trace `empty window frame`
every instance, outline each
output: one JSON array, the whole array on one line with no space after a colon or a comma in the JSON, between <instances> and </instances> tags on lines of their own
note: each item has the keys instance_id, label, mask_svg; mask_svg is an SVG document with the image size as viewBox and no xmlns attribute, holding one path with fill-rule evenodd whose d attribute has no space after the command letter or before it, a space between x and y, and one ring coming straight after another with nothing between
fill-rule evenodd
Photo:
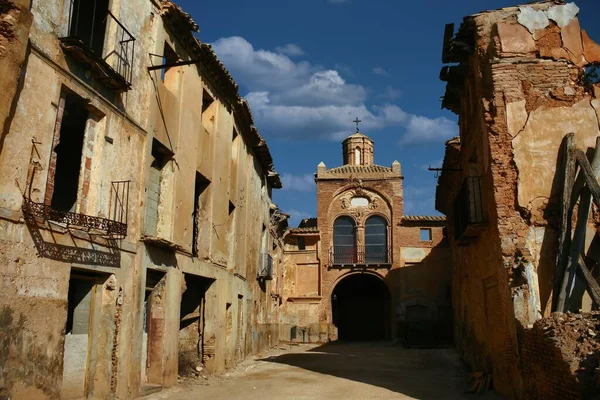
<instances>
[{"instance_id":1,"label":"empty window frame","mask_svg":"<svg viewBox=\"0 0 600 400\"><path fill-rule=\"evenodd\" d=\"M200 225L200 209L202 206L202 199L203 195L209 187L210 181L196 170L195 185L194 198L193 221L193 229L192 248L192 252L194 256L198 256L198 245Z\"/></svg>"},{"instance_id":2,"label":"empty window frame","mask_svg":"<svg viewBox=\"0 0 600 400\"><path fill-rule=\"evenodd\" d=\"M61 211L75 211L77 201L84 140L89 113L82 98L76 95L66 95L64 102L64 110L62 117L58 142L53 149L54 175L50 174L49 181L52 192L50 203L53 209ZM53 169L51 164L50 171Z\"/></svg>"},{"instance_id":3,"label":"empty window frame","mask_svg":"<svg viewBox=\"0 0 600 400\"><path fill-rule=\"evenodd\" d=\"M109 7L109 0L71 0L69 36L77 38L87 47L93 51L98 57L102 57L106 30L106 24Z\"/></svg>"},{"instance_id":4,"label":"empty window frame","mask_svg":"<svg viewBox=\"0 0 600 400\"><path fill-rule=\"evenodd\" d=\"M432 230L429 228L420 228L419 233L420 241L432 241Z\"/></svg>"},{"instance_id":5,"label":"empty window frame","mask_svg":"<svg viewBox=\"0 0 600 400\"><path fill-rule=\"evenodd\" d=\"M148 195L147 199L146 218L146 235L155 236L157 235L158 222L158 213L160 202L163 169L167 163L172 157L173 153L165 146L160 143L157 139L153 139L151 154L152 160L149 171Z\"/></svg>"}]
</instances>

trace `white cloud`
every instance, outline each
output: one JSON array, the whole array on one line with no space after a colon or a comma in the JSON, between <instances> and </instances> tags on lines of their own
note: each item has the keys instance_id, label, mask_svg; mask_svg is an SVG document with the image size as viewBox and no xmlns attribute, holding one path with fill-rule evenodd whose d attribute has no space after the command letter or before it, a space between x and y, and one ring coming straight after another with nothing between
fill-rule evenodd
<instances>
[{"instance_id":1,"label":"white cloud","mask_svg":"<svg viewBox=\"0 0 600 400\"><path fill-rule=\"evenodd\" d=\"M353 131L352 121L356 116L363 121L361 127L366 132L392 127L399 127L399 134L406 131L400 142L407 143L441 141L455 136L456 128L451 121L445 118L432 119L407 113L396 105L388 103L371 106L367 105L369 91L362 85L347 82L337 69L329 69L303 61L294 61L287 55L280 52L256 49L242 37L219 38L213 45L214 50L239 83L249 91L245 96L249 103L259 129L287 139L302 138L322 138L332 140L339 140ZM399 95L397 91L390 87L386 92L388 101Z\"/></svg>"},{"instance_id":2,"label":"white cloud","mask_svg":"<svg viewBox=\"0 0 600 400\"><path fill-rule=\"evenodd\" d=\"M314 180L314 175L312 174L294 175L296 174L282 173L281 177L283 184L283 191L292 191L307 192L314 191L316 187Z\"/></svg>"},{"instance_id":3,"label":"white cloud","mask_svg":"<svg viewBox=\"0 0 600 400\"><path fill-rule=\"evenodd\" d=\"M435 190L436 180L432 177L430 185L425 183L423 186L406 186L404 189L404 215L440 215L435 209Z\"/></svg>"},{"instance_id":4,"label":"white cloud","mask_svg":"<svg viewBox=\"0 0 600 400\"><path fill-rule=\"evenodd\" d=\"M432 119L421 116L412 115L406 127L406 133L401 139L401 144L427 143L443 141L449 139L455 135L458 129L456 123L445 117L440 117Z\"/></svg>"},{"instance_id":5,"label":"white cloud","mask_svg":"<svg viewBox=\"0 0 600 400\"><path fill-rule=\"evenodd\" d=\"M382 92L378 94L378 97L387 100L392 101L396 100L400 97L401 93L400 91L389 85L388 85Z\"/></svg>"},{"instance_id":6,"label":"white cloud","mask_svg":"<svg viewBox=\"0 0 600 400\"><path fill-rule=\"evenodd\" d=\"M386 70L381 67L374 67L372 70L373 73L380 76L388 76L390 75Z\"/></svg>"},{"instance_id":7,"label":"white cloud","mask_svg":"<svg viewBox=\"0 0 600 400\"><path fill-rule=\"evenodd\" d=\"M297 45L292 43L289 43L283 46L277 47L275 48L278 52L292 57L305 55L305 53L303 49Z\"/></svg>"}]
</instances>

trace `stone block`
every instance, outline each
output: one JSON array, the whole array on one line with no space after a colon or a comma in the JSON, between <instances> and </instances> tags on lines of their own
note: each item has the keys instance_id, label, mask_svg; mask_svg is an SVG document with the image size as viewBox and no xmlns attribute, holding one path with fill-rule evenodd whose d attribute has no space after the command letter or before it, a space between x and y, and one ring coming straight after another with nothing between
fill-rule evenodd
<instances>
[{"instance_id":1,"label":"stone block","mask_svg":"<svg viewBox=\"0 0 600 400\"><path fill-rule=\"evenodd\" d=\"M593 41L584 29L581 33L583 45L583 50L585 58L588 63L600 63L600 45Z\"/></svg>"},{"instance_id":2,"label":"stone block","mask_svg":"<svg viewBox=\"0 0 600 400\"><path fill-rule=\"evenodd\" d=\"M585 61L583 57L584 51L582 42L582 38L580 26L578 19L574 17L569 24L561 29L561 35L563 42L563 47L568 51L570 60L576 65L581 66L585 64Z\"/></svg>"},{"instance_id":3,"label":"stone block","mask_svg":"<svg viewBox=\"0 0 600 400\"><path fill-rule=\"evenodd\" d=\"M501 49L502 53L519 54L526 54L533 53L537 50L535 41L534 41L532 36L526 28L517 24L501 23L497 24L498 34L500 39Z\"/></svg>"}]
</instances>

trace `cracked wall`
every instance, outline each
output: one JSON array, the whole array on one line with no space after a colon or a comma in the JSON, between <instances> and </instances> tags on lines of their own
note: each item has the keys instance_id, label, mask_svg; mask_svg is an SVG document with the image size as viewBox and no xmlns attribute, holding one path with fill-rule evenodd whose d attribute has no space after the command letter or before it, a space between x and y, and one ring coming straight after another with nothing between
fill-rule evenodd
<instances>
[{"instance_id":1,"label":"cracked wall","mask_svg":"<svg viewBox=\"0 0 600 400\"><path fill-rule=\"evenodd\" d=\"M586 150L594 146L600 131L598 115L598 86L592 87L583 83L584 66L600 62L598 47L578 25L578 9L574 3L541 2L527 6L510 7L466 17L456 35L444 44L444 62L458 63L442 70L442 78L448 82L444 105L459 115L460 137L447 143L444 167L461 170L457 172L443 172L438 183L436 208L448 215L450 235L455 267L453 289L456 342L463 356L473 368L493 374L495 388L508 398L521 398L527 382L522 380L518 367L523 361L520 346L520 334L526 334L535 321L548 315L551 309L562 184L560 180L560 149L565 134L573 132L579 148ZM456 218L454 200L465 177L479 175L485 224L467 243L458 244L453 225ZM590 308L589 298L582 296L580 308ZM586 248L592 240L595 229L590 225Z\"/></svg>"}]
</instances>

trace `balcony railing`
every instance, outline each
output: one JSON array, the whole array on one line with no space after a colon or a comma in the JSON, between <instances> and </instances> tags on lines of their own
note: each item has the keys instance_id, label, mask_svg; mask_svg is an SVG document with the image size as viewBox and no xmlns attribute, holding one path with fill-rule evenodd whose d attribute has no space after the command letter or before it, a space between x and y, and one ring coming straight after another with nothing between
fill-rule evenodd
<instances>
[{"instance_id":1,"label":"balcony railing","mask_svg":"<svg viewBox=\"0 0 600 400\"><path fill-rule=\"evenodd\" d=\"M106 86L117 91L130 90L133 76L133 64L135 49L135 38L115 16L106 7L106 3L99 0L70 0L69 35L60 39L62 48L79 61L87 65L96 79Z\"/></svg>"},{"instance_id":2,"label":"balcony railing","mask_svg":"<svg viewBox=\"0 0 600 400\"><path fill-rule=\"evenodd\" d=\"M259 261L259 265L257 277L260 280L273 280L273 260L271 256L267 253L260 253Z\"/></svg>"},{"instance_id":3,"label":"balcony railing","mask_svg":"<svg viewBox=\"0 0 600 400\"><path fill-rule=\"evenodd\" d=\"M374 245L370 246L334 246L329 249L329 266L358 265L388 266L391 262L391 249L386 246Z\"/></svg>"},{"instance_id":4,"label":"balcony railing","mask_svg":"<svg viewBox=\"0 0 600 400\"><path fill-rule=\"evenodd\" d=\"M467 177L463 182L454 203L454 229L457 242L463 242L467 241L471 238L477 236L478 232L486 223L483 209L481 191L481 177Z\"/></svg>"}]
</instances>

